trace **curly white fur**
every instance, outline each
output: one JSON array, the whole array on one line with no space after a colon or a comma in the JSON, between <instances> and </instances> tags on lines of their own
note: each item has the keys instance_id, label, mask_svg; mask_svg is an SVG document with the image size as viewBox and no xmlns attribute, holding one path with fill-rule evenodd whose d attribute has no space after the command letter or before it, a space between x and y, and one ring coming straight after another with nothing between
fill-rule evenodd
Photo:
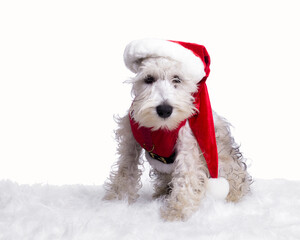
<instances>
[{"instance_id":1,"label":"curly white fur","mask_svg":"<svg viewBox=\"0 0 300 240\"><path fill-rule=\"evenodd\" d=\"M155 130L160 128L175 129L180 122L189 117L196 111L194 107L192 93L197 91L196 81L190 76L182 74L180 63L166 58L147 58L142 63L135 78L130 81L133 85L132 92L135 98L129 110L136 121L142 126L151 127ZM186 220L191 214L197 210L206 192L209 177L209 172L204 158L197 142L188 123L180 129L176 145L177 155L174 164L166 165L154 160L146 154L147 159L153 168L150 175L154 183L154 198L161 198L166 202L161 209L161 216L166 220ZM128 115L118 120L119 128L116 132L116 137L119 144L118 149L119 159L106 184L106 194L104 199L127 199L130 204L138 198L138 191L141 187L140 178L142 171L138 168L142 161L140 157L142 150L132 134ZM230 125L226 120L214 113L214 119L219 158L219 176L225 178L229 183L229 193L226 199L234 202L239 200L249 191L252 180L246 169L245 160L230 133ZM173 107L172 115L167 118L159 117L155 108L162 103L167 103ZM145 83L147 76L153 77L153 83L149 84ZM174 77L178 77L181 81L174 81Z\"/></svg>"}]
</instances>

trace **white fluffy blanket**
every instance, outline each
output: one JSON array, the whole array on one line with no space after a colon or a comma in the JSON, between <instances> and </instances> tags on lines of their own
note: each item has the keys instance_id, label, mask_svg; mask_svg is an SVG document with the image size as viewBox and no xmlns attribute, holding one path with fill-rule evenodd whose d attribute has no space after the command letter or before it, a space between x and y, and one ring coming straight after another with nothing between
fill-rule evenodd
<instances>
[{"instance_id":1,"label":"white fluffy blanket","mask_svg":"<svg viewBox=\"0 0 300 240\"><path fill-rule=\"evenodd\" d=\"M100 200L104 193L103 186L90 186L76 185L62 186L40 185L20 185L7 181L0 181L0 240L69 239L102 239L106 240L123 239L133 240L162 239L182 240L195 239L225 239L281 239L285 240L300 239L300 182L296 182L284 180L257 180L252 186L252 193L241 202L237 204L219 202L209 199L204 200L198 212L189 221L168 223L162 221L159 217L159 208L162 203L151 199L151 187L147 182L141 192L141 196L137 203L130 206L123 202L104 202Z\"/></svg>"}]
</instances>

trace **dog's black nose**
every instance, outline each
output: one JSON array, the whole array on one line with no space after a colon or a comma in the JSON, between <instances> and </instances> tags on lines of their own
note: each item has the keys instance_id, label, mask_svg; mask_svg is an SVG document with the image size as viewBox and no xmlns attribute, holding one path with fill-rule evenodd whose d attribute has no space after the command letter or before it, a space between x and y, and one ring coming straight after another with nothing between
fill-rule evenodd
<instances>
[{"instance_id":1,"label":"dog's black nose","mask_svg":"<svg viewBox=\"0 0 300 240\"><path fill-rule=\"evenodd\" d=\"M157 114L162 118L167 118L172 114L173 108L173 107L167 104L164 104L157 106L156 109Z\"/></svg>"}]
</instances>

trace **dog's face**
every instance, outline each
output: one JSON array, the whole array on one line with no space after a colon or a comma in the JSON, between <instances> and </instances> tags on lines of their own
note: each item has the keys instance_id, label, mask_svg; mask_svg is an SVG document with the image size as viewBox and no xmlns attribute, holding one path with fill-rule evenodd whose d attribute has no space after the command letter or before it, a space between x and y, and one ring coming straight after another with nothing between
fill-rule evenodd
<instances>
[{"instance_id":1,"label":"dog's face","mask_svg":"<svg viewBox=\"0 0 300 240\"><path fill-rule=\"evenodd\" d=\"M137 122L142 126L156 130L160 128L172 130L176 128L180 122L194 114L196 110L193 104L194 100L192 94L197 91L197 85L187 74L183 74L184 70L179 62L165 58L148 58L143 60L138 71L136 76L132 80L133 85L132 92L134 96L134 100L130 110L133 118Z\"/></svg>"}]
</instances>

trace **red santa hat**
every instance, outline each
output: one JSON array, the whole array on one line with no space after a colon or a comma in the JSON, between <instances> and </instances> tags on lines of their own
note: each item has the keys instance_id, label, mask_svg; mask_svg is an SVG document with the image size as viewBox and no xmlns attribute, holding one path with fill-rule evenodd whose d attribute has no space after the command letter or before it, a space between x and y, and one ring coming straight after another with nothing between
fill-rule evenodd
<instances>
[{"instance_id":1,"label":"red santa hat","mask_svg":"<svg viewBox=\"0 0 300 240\"><path fill-rule=\"evenodd\" d=\"M129 44L127 46L124 52L124 58L125 64L132 72L137 73L139 66L140 68L141 60L152 57L164 57L172 59L181 62L184 70L194 77L195 81L199 81L206 75L203 62L192 50L187 50L188 46L192 47L193 44L180 42L162 40L160 39L143 39L133 41Z\"/></svg>"},{"instance_id":2,"label":"red santa hat","mask_svg":"<svg viewBox=\"0 0 300 240\"><path fill-rule=\"evenodd\" d=\"M143 59L154 57L163 57L175 60L181 63L183 71L192 76L190 79L198 84L198 91L193 95L195 99L194 105L199 110L198 113L189 118L189 123L193 133L196 138L205 158L211 178L208 182L208 192L213 196L222 198L227 196L229 189L228 182L222 178L218 178L218 154L214 127L213 116L210 102L206 84L206 80L210 72L210 57L205 47L194 43L156 39L143 39L141 40L136 40L127 45L124 54L124 60L125 64L132 72L137 73Z\"/></svg>"}]
</instances>

